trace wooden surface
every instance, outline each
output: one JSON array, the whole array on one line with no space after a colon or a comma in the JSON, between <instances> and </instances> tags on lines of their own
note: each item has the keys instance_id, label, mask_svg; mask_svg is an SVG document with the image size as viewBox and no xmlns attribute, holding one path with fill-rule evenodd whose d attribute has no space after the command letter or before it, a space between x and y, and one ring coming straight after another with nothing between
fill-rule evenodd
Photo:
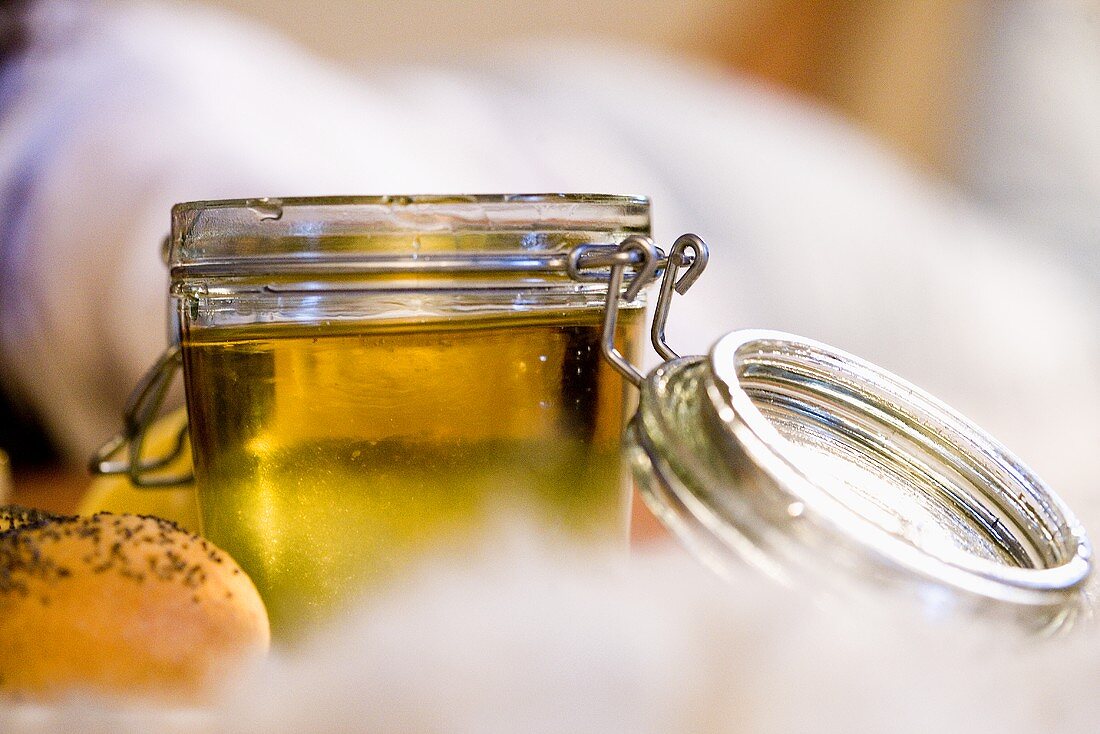
<instances>
[{"instance_id":1,"label":"wooden surface","mask_svg":"<svg viewBox=\"0 0 1100 734\"><path fill-rule=\"evenodd\" d=\"M74 513L77 506L90 481L90 477L81 471L60 469L17 475L14 479L10 502L20 505L58 513Z\"/></svg>"}]
</instances>

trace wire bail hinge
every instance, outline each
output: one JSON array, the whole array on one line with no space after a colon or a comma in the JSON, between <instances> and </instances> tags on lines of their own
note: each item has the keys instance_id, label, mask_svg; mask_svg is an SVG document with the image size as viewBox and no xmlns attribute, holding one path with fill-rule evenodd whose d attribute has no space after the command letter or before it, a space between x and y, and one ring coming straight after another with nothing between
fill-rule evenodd
<instances>
[{"instance_id":1,"label":"wire bail hinge","mask_svg":"<svg viewBox=\"0 0 1100 734\"><path fill-rule=\"evenodd\" d=\"M141 488L155 488L188 484L194 478L190 473L166 474L157 472L170 464L185 451L188 439L188 428L186 424L180 429L169 452L163 456L150 459L143 458L144 446L149 429L158 416L174 377L183 363L179 344L172 344L161 356L153 366L143 377L129 398L125 409L123 430L99 449L90 461L89 468L92 474L100 475L121 474L127 475L134 486ZM126 459L116 458L125 453Z\"/></svg>"},{"instance_id":2,"label":"wire bail hinge","mask_svg":"<svg viewBox=\"0 0 1100 734\"><path fill-rule=\"evenodd\" d=\"M615 251L608 252L606 246L579 246L570 253L568 268L571 277L580 281L601 280L601 276L583 271L599 268L610 268L601 345L601 351L605 359L625 378L639 388L645 380L644 374L624 357L615 345L615 333L618 317L620 297L628 302L634 300L643 288L653 281L662 266L664 270L660 292L655 310L651 333L653 347L665 360L679 357L666 343L664 332L673 291L683 295L699 277L708 263L709 251L703 240L695 234L684 234L676 240L667 258L648 236L632 235L623 240ZM635 274L623 292L627 268L635 268Z\"/></svg>"},{"instance_id":3,"label":"wire bail hinge","mask_svg":"<svg viewBox=\"0 0 1100 734\"><path fill-rule=\"evenodd\" d=\"M680 356L667 345L664 332L670 308L673 290L681 295L686 293L699 277L707 265L709 257L708 247L700 237L694 234L688 233L680 236L675 242L668 256L651 327L651 341L656 352L665 360L675 359ZM680 269L687 267L683 275L679 275Z\"/></svg>"}]
</instances>

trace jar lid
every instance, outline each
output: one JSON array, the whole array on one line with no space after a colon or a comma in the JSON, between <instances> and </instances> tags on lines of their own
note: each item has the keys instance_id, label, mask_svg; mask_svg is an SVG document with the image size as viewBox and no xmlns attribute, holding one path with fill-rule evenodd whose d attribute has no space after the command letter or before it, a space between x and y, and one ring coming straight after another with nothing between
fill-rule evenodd
<instances>
[{"instance_id":1,"label":"jar lid","mask_svg":"<svg viewBox=\"0 0 1100 734\"><path fill-rule=\"evenodd\" d=\"M706 246L699 238L685 234L669 252L652 331L654 347L668 361L643 378L605 338L604 353L640 390L639 408L627 431L627 449L642 496L657 516L706 563L724 575L746 562L785 582L816 584L818 588L888 586L911 591L940 609L961 607L1003 613L1047 630L1063 625L1088 607L1081 589L1091 570L1091 547L1082 527L1065 503L1013 454L976 425L924 391L885 370L838 349L792 334L761 330L734 331L721 338L706 356L678 357L664 342L664 325L673 291L683 293L707 263ZM615 305L609 297L605 337L614 323ZM623 248L638 250L645 242L624 242Z\"/></svg>"},{"instance_id":2,"label":"jar lid","mask_svg":"<svg viewBox=\"0 0 1100 734\"><path fill-rule=\"evenodd\" d=\"M239 277L251 274L351 275L356 273L501 271L536 274L547 272L566 274L569 253L579 244L613 249L628 235L647 235L650 228L649 199L633 196L546 193L535 194L291 197L185 202L172 207L172 229L163 254L173 280L215 277Z\"/></svg>"}]
</instances>

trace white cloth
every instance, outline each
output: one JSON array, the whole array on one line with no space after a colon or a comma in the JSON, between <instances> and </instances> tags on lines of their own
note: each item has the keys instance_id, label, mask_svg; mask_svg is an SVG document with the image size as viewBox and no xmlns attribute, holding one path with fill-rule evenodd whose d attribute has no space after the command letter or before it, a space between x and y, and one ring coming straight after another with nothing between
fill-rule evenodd
<instances>
[{"instance_id":1,"label":"white cloth","mask_svg":"<svg viewBox=\"0 0 1100 734\"><path fill-rule=\"evenodd\" d=\"M32 50L2 79L0 122L0 235L3 239L2 347L7 375L31 396L71 455L80 459L115 430L124 396L164 345L166 277L158 256L172 202L197 199L354 193L573 191L643 193L653 197L657 240L666 244L681 231L698 231L713 247L711 271L674 307L669 340L681 353L704 350L718 335L735 327L781 328L838 345L910 378L990 429L1060 488L1087 489L1098 472L1100 366L1098 294L1037 253L1045 251L985 217L955 193L920 179L846 124L800 102L681 61L592 46L518 46L478 62L447 69L392 68L356 75L326 65L279 38L213 11L181 6L46 3L39 7Z\"/></svg>"},{"instance_id":2,"label":"white cloth","mask_svg":"<svg viewBox=\"0 0 1100 734\"><path fill-rule=\"evenodd\" d=\"M1040 238L1051 256L1070 263L1088 287L1100 291L1100 0L1020 0L1011 3L985 2L971 88L964 107L959 149L963 154L962 177L969 190L1007 220Z\"/></svg>"}]
</instances>

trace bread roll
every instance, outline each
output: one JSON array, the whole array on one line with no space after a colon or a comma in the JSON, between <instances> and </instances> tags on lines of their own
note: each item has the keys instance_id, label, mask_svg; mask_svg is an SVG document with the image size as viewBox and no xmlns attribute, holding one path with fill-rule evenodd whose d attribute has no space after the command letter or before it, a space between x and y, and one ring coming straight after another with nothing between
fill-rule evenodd
<instances>
[{"instance_id":1,"label":"bread roll","mask_svg":"<svg viewBox=\"0 0 1100 734\"><path fill-rule=\"evenodd\" d=\"M0 508L0 690L22 699L49 699L80 692L192 702L210 695L236 666L267 649L271 638L265 608L251 580L229 556L203 539L159 518L101 513L88 517L63 517L12 507Z\"/></svg>"}]
</instances>

